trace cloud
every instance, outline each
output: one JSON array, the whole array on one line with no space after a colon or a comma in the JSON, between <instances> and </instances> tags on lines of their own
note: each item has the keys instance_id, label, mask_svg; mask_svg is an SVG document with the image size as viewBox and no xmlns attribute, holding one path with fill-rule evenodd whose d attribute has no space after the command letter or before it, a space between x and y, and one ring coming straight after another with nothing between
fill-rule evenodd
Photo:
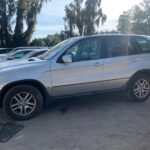
<instances>
[{"instance_id":1,"label":"cloud","mask_svg":"<svg viewBox=\"0 0 150 150\"><path fill-rule=\"evenodd\" d=\"M74 0L54 0L56 1L52 1L45 4L42 10L41 15L47 16L45 15L49 16L62 17L64 17L65 13L64 9L65 11L65 5L66 5L73 1Z\"/></svg>"},{"instance_id":2,"label":"cloud","mask_svg":"<svg viewBox=\"0 0 150 150\"><path fill-rule=\"evenodd\" d=\"M65 5L70 3L70 2L74 0L53 0L51 1L46 3L43 8L42 11L38 17L38 19L35 33L34 34L33 38L38 37L45 37L49 34L54 34L57 32L59 32L64 29L64 23L63 18L65 15L65 10L64 12ZM107 16L107 20L104 25L99 27L98 30L100 31L104 30L103 31L109 30L116 29L117 23L117 21L121 13L129 9L134 5L138 4L143 0L102 0L102 5L103 11Z\"/></svg>"},{"instance_id":3,"label":"cloud","mask_svg":"<svg viewBox=\"0 0 150 150\"><path fill-rule=\"evenodd\" d=\"M108 20L113 19L113 20L117 20L119 17L123 12L124 11L126 11L132 8L132 6L137 5L143 0L102 0L102 7L103 11L107 16Z\"/></svg>"},{"instance_id":4,"label":"cloud","mask_svg":"<svg viewBox=\"0 0 150 150\"><path fill-rule=\"evenodd\" d=\"M51 26L47 25L37 25L35 31L34 35L33 36L33 40L34 38L47 37L47 35L53 35L53 34L61 32L61 30L65 29L64 28L64 25L49 25Z\"/></svg>"},{"instance_id":5,"label":"cloud","mask_svg":"<svg viewBox=\"0 0 150 150\"><path fill-rule=\"evenodd\" d=\"M53 32L58 31L63 29L65 27L62 25L50 25L52 26L44 25L39 25L36 27L36 31L37 30L41 32L45 31L43 32L47 31L46 32L48 31Z\"/></svg>"}]
</instances>

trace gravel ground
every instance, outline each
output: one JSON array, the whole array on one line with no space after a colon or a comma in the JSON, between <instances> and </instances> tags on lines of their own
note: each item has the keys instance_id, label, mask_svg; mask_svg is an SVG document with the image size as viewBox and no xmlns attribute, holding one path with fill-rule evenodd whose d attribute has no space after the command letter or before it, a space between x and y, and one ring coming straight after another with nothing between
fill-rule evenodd
<instances>
[{"instance_id":1,"label":"gravel ground","mask_svg":"<svg viewBox=\"0 0 150 150\"><path fill-rule=\"evenodd\" d=\"M65 99L53 102L52 104L43 109L42 113L37 117L29 121L19 122L26 127L8 142L4 144L0 144L0 150L150 150L150 101L142 103L138 103L130 102L123 96L119 94L103 94L101 95L88 96L80 97L76 97L69 99ZM11 120L6 119L3 113L4 112L0 112L0 123L4 123Z\"/></svg>"}]
</instances>

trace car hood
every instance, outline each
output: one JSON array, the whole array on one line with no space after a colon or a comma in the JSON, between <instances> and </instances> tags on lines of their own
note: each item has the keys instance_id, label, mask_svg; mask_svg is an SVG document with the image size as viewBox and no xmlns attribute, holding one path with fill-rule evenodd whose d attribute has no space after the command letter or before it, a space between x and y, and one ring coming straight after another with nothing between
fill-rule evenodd
<instances>
[{"instance_id":1,"label":"car hood","mask_svg":"<svg viewBox=\"0 0 150 150\"><path fill-rule=\"evenodd\" d=\"M4 68L8 68L19 67L28 66L29 64L29 66L33 64L34 65L38 64L44 60L37 59L35 59L31 61L27 60L23 60L21 61L15 60L7 61L0 63L0 67L1 69Z\"/></svg>"}]
</instances>

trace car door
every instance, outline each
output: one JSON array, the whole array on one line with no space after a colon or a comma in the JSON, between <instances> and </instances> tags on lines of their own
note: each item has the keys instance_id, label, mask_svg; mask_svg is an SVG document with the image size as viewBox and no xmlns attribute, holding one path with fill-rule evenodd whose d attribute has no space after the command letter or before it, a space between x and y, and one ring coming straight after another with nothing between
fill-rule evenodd
<instances>
[{"instance_id":1,"label":"car door","mask_svg":"<svg viewBox=\"0 0 150 150\"><path fill-rule=\"evenodd\" d=\"M107 50L107 52L104 52L107 54L105 59L104 60L104 73L103 90L105 90L118 89L123 87L127 82L129 78L129 76L128 69L132 62L131 61L128 56L129 38L130 37L124 36L109 36L105 38Z\"/></svg>"},{"instance_id":2,"label":"car door","mask_svg":"<svg viewBox=\"0 0 150 150\"><path fill-rule=\"evenodd\" d=\"M93 38L89 38L83 39L74 44L68 49L65 52L59 59L60 59L65 55L71 55L72 57L72 63L65 63L61 62L61 63L54 61L52 62L51 69L52 86L53 96L71 95L94 91L99 90L101 89L101 85L100 80L102 80L103 65L103 61L100 58L103 45L102 38L96 37L91 37Z\"/></svg>"}]
</instances>

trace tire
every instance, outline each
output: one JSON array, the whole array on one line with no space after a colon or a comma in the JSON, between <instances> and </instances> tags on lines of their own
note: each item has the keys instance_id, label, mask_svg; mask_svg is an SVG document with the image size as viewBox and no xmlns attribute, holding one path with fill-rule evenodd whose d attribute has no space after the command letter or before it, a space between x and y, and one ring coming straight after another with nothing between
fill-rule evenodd
<instances>
[{"instance_id":1,"label":"tire","mask_svg":"<svg viewBox=\"0 0 150 150\"><path fill-rule=\"evenodd\" d=\"M142 102L147 101L150 95L150 77L147 75L141 74L139 74L137 75L131 79L128 89L128 96L131 101L140 102Z\"/></svg>"},{"instance_id":2,"label":"tire","mask_svg":"<svg viewBox=\"0 0 150 150\"><path fill-rule=\"evenodd\" d=\"M43 98L41 94L38 89L32 86L28 85L19 85L12 88L8 91L4 97L3 108L4 111L6 115L13 119L20 121L28 120L36 116L41 111L43 104Z\"/></svg>"}]
</instances>

